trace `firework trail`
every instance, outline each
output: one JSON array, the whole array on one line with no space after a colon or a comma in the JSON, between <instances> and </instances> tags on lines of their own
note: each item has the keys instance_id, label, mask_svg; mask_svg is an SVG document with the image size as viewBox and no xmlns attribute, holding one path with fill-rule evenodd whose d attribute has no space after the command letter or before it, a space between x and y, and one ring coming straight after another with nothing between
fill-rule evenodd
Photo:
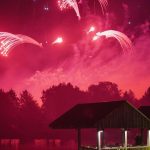
<instances>
[{"instance_id":1,"label":"firework trail","mask_svg":"<svg viewBox=\"0 0 150 150\"><path fill-rule=\"evenodd\" d=\"M130 39L124 34L121 32L113 30L109 30L102 32L98 32L97 31L96 36L93 37L93 40L96 40L100 37L105 36L107 38L112 38L112 37L116 39L117 39L117 40L120 44L123 50L132 50L132 43Z\"/></svg>"},{"instance_id":2,"label":"firework trail","mask_svg":"<svg viewBox=\"0 0 150 150\"><path fill-rule=\"evenodd\" d=\"M30 43L36 45L40 47L42 47L42 45L35 40L27 36L23 35L20 34L16 35L6 32L0 32L0 53L4 56L8 56L8 53L15 47L21 44L26 43Z\"/></svg>"},{"instance_id":3,"label":"firework trail","mask_svg":"<svg viewBox=\"0 0 150 150\"><path fill-rule=\"evenodd\" d=\"M108 0L98 0L99 4L100 4L102 11L103 14L105 14L106 11L108 6ZM79 4L83 4L86 7L86 11L89 11L90 8L89 8L88 0L81 0L79 1ZM93 0L95 4L95 0ZM88 9L88 10L87 10Z\"/></svg>"},{"instance_id":4,"label":"firework trail","mask_svg":"<svg viewBox=\"0 0 150 150\"><path fill-rule=\"evenodd\" d=\"M58 5L61 10L66 9L72 7L75 11L78 18L80 21L81 18L79 10L78 5L76 0L58 0Z\"/></svg>"},{"instance_id":5,"label":"firework trail","mask_svg":"<svg viewBox=\"0 0 150 150\"><path fill-rule=\"evenodd\" d=\"M108 1L106 0L98 0L101 6L103 14L104 14L106 10L108 5Z\"/></svg>"}]
</instances>

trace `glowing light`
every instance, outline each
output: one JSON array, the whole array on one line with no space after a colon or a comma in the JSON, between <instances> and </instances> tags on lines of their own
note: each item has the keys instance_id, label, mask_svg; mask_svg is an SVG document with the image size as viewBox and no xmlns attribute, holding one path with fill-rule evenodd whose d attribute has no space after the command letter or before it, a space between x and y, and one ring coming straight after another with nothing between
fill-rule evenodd
<instances>
[{"instance_id":1,"label":"glowing light","mask_svg":"<svg viewBox=\"0 0 150 150\"><path fill-rule=\"evenodd\" d=\"M87 33L88 35L90 32L94 32L95 31L95 27L93 26L92 25Z\"/></svg>"},{"instance_id":2,"label":"glowing light","mask_svg":"<svg viewBox=\"0 0 150 150\"><path fill-rule=\"evenodd\" d=\"M131 50L132 48L132 43L128 37L124 34L121 32L113 30L106 30L108 31L101 32L97 32L95 37L93 37L93 40L97 40L98 38L96 37L100 37L105 36L107 38L112 38L112 37L116 39L117 39L117 40L120 44L123 50L127 49L125 50Z\"/></svg>"},{"instance_id":3,"label":"glowing light","mask_svg":"<svg viewBox=\"0 0 150 150\"><path fill-rule=\"evenodd\" d=\"M127 147L127 130L123 131L125 132L125 138L124 136L125 140L124 147Z\"/></svg>"},{"instance_id":4,"label":"glowing light","mask_svg":"<svg viewBox=\"0 0 150 150\"><path fill-rule=\"evenodd\" d=\"M63 38L62 37L58 37L52 44L59 44L63 42Z\"/></svg>"},{"instance_id":5,"label":"glowing light","mask_svg":"<svg viewBox=\"0 0 150 150\"><path fill-rule=\"evenodd\" d=\"M102 145L102 135L103 131L101 129L100 132L99 130L97 134L98 136L98 150L100 150Z\"/></svg>"},{"instance_id":6,"label":"glowing light","mask_svg":"<svg viewBox=\"0 0 150 150\"><path fill-rule=\"evenodd\" d=\"M80 15L79 9L77 3L77 1L75 0L58 0L58 5L61 11L62 10L70 8L73 8L74 9L79 20L80 20L81 16Z\"/></svg>"},{"instance_id":7,"label":"glowing light","mask_svg":"<svg viewBox=\"0 0 150 150\"><path fill-rule=\"evenodd\" d=\"M45 5L43 9L46 11L49 11L49 9L48 5Z\"/></svg>"},{"instance_id":8,"label":"glowing light","mask_svg":"<svg viewBox=\"0 0 150 150\"><path fill-rule=\"evenodd\" d=\"M3 56L7 56L10 51L15 47L19 45L24 43L28 43L36 45L40 47L42 47L42 45L33 39L27 36L23 35L20 34L16 35L10 33L4 32L0 32L0 52Z\"/></svg>"},{"instance_id":9,"label":"glowing light","mask_svg":"<svg viewBox=\"0 0 150 150\"><path fill-rule=\"evenodd\" d=\"M93 41L95 41L100 37L98 36L94 36L93 39Z\"/></svg>"}]
</instances>

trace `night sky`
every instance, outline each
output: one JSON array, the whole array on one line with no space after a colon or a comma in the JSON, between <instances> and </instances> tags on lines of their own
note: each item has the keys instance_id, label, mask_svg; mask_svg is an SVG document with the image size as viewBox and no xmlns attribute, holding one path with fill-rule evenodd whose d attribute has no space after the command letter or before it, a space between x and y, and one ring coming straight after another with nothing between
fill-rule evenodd
<instances>
[{"instance_id":1,"label":"night sky","mask_svg":"<svg viewBox=\"0 0 150 150\"><path fill-rule=\"evenodd\" d=\"M57 1L53 0L0 0L0 32L9 32L15 34L23 34L31 37L43 44L43 49L30 44L25 44L18 46L11 51L8 57L0 56L0 87L6 90L12 88L19 92L27 88L37 100L41 95L41 91L54 84L57 84L61 82L70 82L74 85L78 86L82 89L86 90L89 85L98 83L100 81L111 81L117 83L121 89L125 90L132 89L138 98L139 98L150 85L150 48L150 0L108 0L109 5L105 14L102 13L101 8L97 0L90 0L83 4L79 4L79 8L81 16L81 20L79 21L73 9L68 9L61 12L57 5ZM87 37L86 32L92 24L96 27L97 31L102 31L111 29L120 31L126 34L130 38L133 43L133 52L122 54L120 45L113 40L103 40L96 44L91 43ZM64 43L57 45L50 44L59 36L64 37ZM91 51L93 51L99 48L99 52L91 56ZM80 50L80 57L75 51Z\"/></svg>"}]
</instances>

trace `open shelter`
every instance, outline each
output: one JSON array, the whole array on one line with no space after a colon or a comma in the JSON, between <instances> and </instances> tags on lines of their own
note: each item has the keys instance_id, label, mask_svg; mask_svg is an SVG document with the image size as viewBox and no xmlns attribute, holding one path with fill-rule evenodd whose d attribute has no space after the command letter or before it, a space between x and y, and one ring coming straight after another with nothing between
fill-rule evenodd
<instances>
[{"instance_id":1,"label":"open shelter","mask_svg":"<svg viewBox=\"0 0 150 150\"><path fill-rule=\"evenodd\" d=\"M78 135L78 150L81 150L81 129L86 128L96 128L97 130L97 148L98 150L102 149L103 137L105 127L106 128L118 128L122 129L123 133L123 146L127 148L127 139L128 129L138 128L141 129L147 129L149 133L150 133L150 119L146 116L139 110L137 109L129 103L127 101L121 100L122 101L118 101L104 102L94 103L78 104L62 115L50 124L50 127L54 129L77 129ZM148 146L150 146L150 134L149 135L148 133Z\"/></svg>"}]
</instances>

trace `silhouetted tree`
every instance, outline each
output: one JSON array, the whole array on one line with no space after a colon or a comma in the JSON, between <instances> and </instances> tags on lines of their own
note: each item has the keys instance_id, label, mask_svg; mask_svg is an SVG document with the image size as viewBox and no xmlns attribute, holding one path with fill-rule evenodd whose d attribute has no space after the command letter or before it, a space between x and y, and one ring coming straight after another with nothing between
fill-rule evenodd
<instances>
[{"instance_id":1,"label":"silhouetted tree","mask_svg":"<svg viewBox=\"0 0 150 150\"><path fill-rule=\"evenodd\" d=\"M61 133L60 135L60 131L58 134L52 130L52 132L48 127L49 123L53 120L57 118L57 117L61 115L72 107L76 104L85 102L86 100L86 93L82 91L77 87L72 86L69 82L68 84L62 83L57 86L53 86L48 89L44 91L43 90L42 98L43 106L42 104L42 109L44 113L45 119L45 124L44 128L45 130L45 134L48 138L50 135L51 139L53 137L57 138L56 137L62 138L59 136L62 134L63 135L65 134L65 136L63 136L63 139L65 138L66 139L69 137L69 138L71 137L66 134L62 131ZM70 134L72 135L71 132Z\"/></svg>"},{"instance_id":2,"label":"silhouetted tree","mask_svg":"<svg viewBox=\"0 0 150 150\"><path fill-rule=\"evenodd\" d=\"M17 131L18 115L19 105L18 101L18 97L17 97L15 92L12 90L11 90L7 92L2 91L4 90L0 90L0 138L14 138L18 137Z\"/></svg>"},{"instance_id":3,"label":"silhouetted tree","mask_svg":"<svg viewBox=\"0 0 150 150\"><path fill-rule=\"evenodd\" d=\"M134 92L131 90L126 91L124 92L122 98L123 96L123 99L128 101L133 105L136 107L139 107L140 106L139 102L136 98Z\"/></svg>"},{"instance_id":4,"label":"silhouetted tree","mask_svg":"<svg viewBox=\"0 0 150 150\"><path fill-rule=\"evenodd\" d=\"M146 105L144 106L149 105L150 105L150 87L149 87L140 100L141 105Z\"/></svg>"},{"instance_id":5,"label":"silhouetted tree","mask_svg":"<svg viewBox=\"0 0 150 150\"><path fill-rule=\"evenodd\" d=\"M88 91L90 98L94 101L105 101L116 100L120 100L121 98L121 90L118 89L118 85L114 83L110 82L99 82L99 84L97 85L93 85L89 86Z\"/></svg>"},{"instance_id":6,"label":"silhouetted tree","mask_svg":"<svg viewBox=\"0 0 150 150\"><path fill-rule=\"evenodd\" d=\"M43 91L42 98L43 105L42 107L44 110L46 114L47 118L49 118L49 121L54 119L59 115L60 115L69 109L76 104L83 102L85 98L85 92L80 91L78 87L74 87L69 83L67 84L60 84L57 86L53 86L48 89L45 91Z\"/></svg>"},{"instance_id":7,"label":"silhouetted tree","mask_svg":"<svg viewBox=\"0 0 150 150\"><path fill-rule=\"evenodd\" d=\"M36 101L35 101L30 93L26 90L22 92L20 96L20 108L19 121L20 119L19 125L20 133L23 140L30 140L34 138L38 138L41 137L42 131L42 115L41 110L39 106Z\"/></svg>"}]
</instances>

